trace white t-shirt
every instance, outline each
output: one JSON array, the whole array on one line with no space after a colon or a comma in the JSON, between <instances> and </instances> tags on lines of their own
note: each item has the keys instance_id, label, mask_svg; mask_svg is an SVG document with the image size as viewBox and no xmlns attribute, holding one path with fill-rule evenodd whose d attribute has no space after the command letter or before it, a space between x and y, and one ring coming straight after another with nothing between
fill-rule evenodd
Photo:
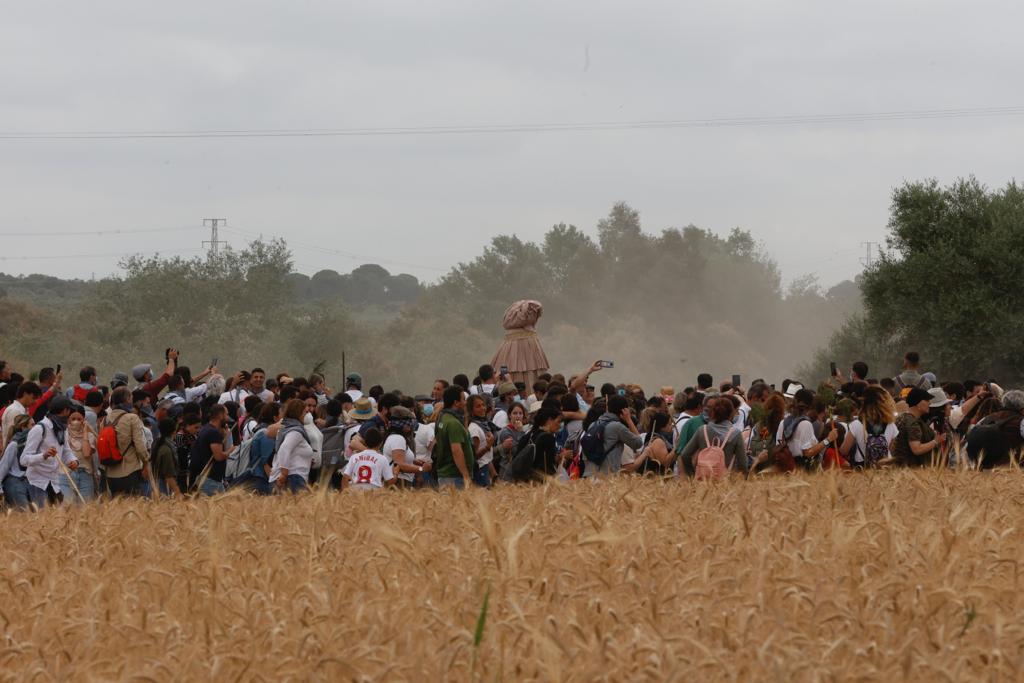
<instances>
[{"instance_id":1,"label":"white t-shirt","mask_svg":"<svg viewBox=\"0 0 1024 683\"><path fill-rule=\"evenodd\" d=\"M408 446L406 439L402 436L398 434L392 434L387 437L382 448L383 455L392 463L410 465L414 464L415 456ZM413 482L415 478L414 473L404 472L399 472L397 477L409 482ZM404 456L401 463L396 463L395 456L395 451L404 451Z\"/></svg>"},{"instance_id":2,"label":"white t-shirt","mask_svg":"<svg viewBox=\"0 0 1024 683\"><path fill-rule=\"evenodd\" d=\"M469 390L471 395L481 394L487 396L491 396L496 386L494 383L485 383L480 385L472 385Z\"/></svg>"},{"instance_id":3,"label":"white t-shirt","mask_svg":"<svg viewBox=\"0 0 1024 683\"><path fill-rule=\"evenodd\" d=\"M2 419L2 432L0 432L0 438L3 448L6 448L6 436L10 429L13 425L16 417L27 414L27 410L23 404L16 400L11 403L4 411Z\"/></svg>"},{"instance_id":4,"label":"white t-shirt","mask_svg":"<svg viewBox=\"0 0 1024 683\"><path fill-rule=\"evenodd\" d=\"M741 399L741 405L737 410L737 414L733 422L734 426L741 434L746 427L746 421L751 409L749 405Z\"/></svg>"},{"instance_id":5,"label":"white t-shirt","mask_svg":"<svg viewBox=\"0 0 1024 683\"><path fill-rule=\"evenodd\" d=\"M793 432L792 436L787 443L790 453L795 457L802 457L805 450L812 448L819 442L815 436L813 425L809 420L802 420ZM781 443L783 439L783 435L786 422L784 419L779 425L776 437L776 442Z\"/></svg>"},{"instance_id":6,"label":"white t-shirt","mask_svg":"<svg viewBox=\"0 0 1024 683\"><path fill-rule=\"evenodd\" d=\"M354 455L347 464L343 472L344 476L348 477L352 488L360 490L372 490L382 488L386 483L394 478L391 466L387 458L379 452L368 450Z\"/></svg>"},{"instance_id":7,"label":"white t-shirt","mask_svg":"<svg viewBox=\"0 0 1024 683\"><path fill-rule=\"evenodd\" d=\"M246 441L252 438L253 434L259 429L259 424L257 420L253 419L247 419L243 425L242 434L242 442Z\"/></svg>"},{"instance_id":8,"label":"white t-shirt","mask_svg":"<svg viewBox=\"0 0 1024 683\"><path fill-rule=\"evenodd\" d=\"M858 418L848 425L849 432L853 435L856 444L854 452L849 455L852 462L863 462L866 449L866 439L867 433L865 427ZM891 423L886 426L884 434L887 445L891 444L898 434L898 428L895 423Z\"/></svg>"},{"instance_id":9,"label":"white t-shirt","mask_svg":"<svg viewBox=\"0 0 1024 683\"><path fill-rule=\"evenodd\" d=\"M271 402L274 398L274 394L270 389L265 389L258 393L253 392L257 396L258 396L263 403Z\"/></svg>"},{"instance_id":10,"label":"white t-shirt","mask_svg":"<svg viewBox=\"0 0 1024 683\"><path fill-rule=\"evenodd\" d=\"M431 463L432 459L431 445L434 440L436 431L436 425L432 423L419 424L415 437L415 460Z\"/></svg>"},{"instance_id":11,"label":"white t-shirt","mask_svg":"<svg viewBox=\"0 0 1024 683\"><path fill-rule=\"evenodd\" d=\"M230 401L233 401L239 404L239 406L243 406L245 399L249 397L250 393L244 389L239 388L228 391L221 394L217 402L222 405Z\"/></svg>"},{"instance_id":12,"label":"white t-shirt","mask_svg":"<svg viewBox=\"0 0 1024 683\"><path fill-rule=\"evenodd\" d=\"M487 434L483 428L475 422L471 422L468 427L469 434L471 439L479 439L479 444L476 448L481 448L485 446L487 441ZM476 464L479 468L492 462L493 458L493 447L478 457Z\"/></svg>"}]
</instances>

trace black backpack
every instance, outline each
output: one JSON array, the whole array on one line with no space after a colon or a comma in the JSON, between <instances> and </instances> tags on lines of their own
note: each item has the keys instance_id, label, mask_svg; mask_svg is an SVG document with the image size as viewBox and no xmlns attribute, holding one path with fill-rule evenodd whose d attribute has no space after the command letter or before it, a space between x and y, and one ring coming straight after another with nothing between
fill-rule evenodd
<instances>
[{"instance_id":1,"label":"black backpack","mask_svg":"<svg viewBox=\"0 0 1024 683\"><path fill-rule=\"evenodd\" d=\"M609 453L615 448L615 444L609 449L605 450L605 429L611 421L603 416L590 425L580 439L580 444L583 455L589 461L599 466L603 464Z\"/></svg>"},{"instance_id":2,"label":"black backpack","mask_svg":"<svg viewBox=\"0 0 1024 683\"><path fill-rule=\"evenodd\" d=\"M980 469L989 469L1010 463L1010 452L1015 449L1019 455L1021 444L1020 433L1021 413L1012 413L1007 415L998 413L982 419L967 435L967 453L970 460L978 464ZM1007 432L1011 431L1018 438L1014 438Z\"/></svg>"}]
</instances>

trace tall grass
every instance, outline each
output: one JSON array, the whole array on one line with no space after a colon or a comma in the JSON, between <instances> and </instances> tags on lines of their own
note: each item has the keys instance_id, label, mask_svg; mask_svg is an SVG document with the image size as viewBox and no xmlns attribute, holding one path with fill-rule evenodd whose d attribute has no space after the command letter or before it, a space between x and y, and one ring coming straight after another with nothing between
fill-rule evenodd
<instances>
[{"instance_id":1,"label":"tall grass","mask_svg":"<svg viewBox=\"0 0 1024 683\"><path fill-rule=\"evenodd\" d=\"M636 479L449 493L402 492L253 499L239 494L191 501L121 501L6 516L0 535L3 550L0 667L10 679L137 680L684 680L1021 680L1024 676L1022 481L1018 472L887 471L852 475L830 473L708 485Z\"/></svg>"}]
</instances>

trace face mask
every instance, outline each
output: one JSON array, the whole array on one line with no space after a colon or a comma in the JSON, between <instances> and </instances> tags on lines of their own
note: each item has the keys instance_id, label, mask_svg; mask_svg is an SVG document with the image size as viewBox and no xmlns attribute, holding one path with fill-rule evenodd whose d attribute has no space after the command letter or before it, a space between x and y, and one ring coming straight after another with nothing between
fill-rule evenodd
<instances>
[{"instance_id":1,"label":"face mask","mask_svg":"<svg viewBox=\"0 0 1024 683\"><path fill-rule=\"evenodd\" d=\"M422 414L425 418L430 417L434 414L434 406L431 404L425 404L422 408Z\"/></svg>"}]
</instances>

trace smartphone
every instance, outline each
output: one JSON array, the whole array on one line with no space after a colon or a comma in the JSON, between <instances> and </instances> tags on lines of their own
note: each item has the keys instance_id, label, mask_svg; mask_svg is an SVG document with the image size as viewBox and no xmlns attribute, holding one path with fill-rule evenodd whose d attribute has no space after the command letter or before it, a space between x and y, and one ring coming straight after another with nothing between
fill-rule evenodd
<instances>
[{"instance_id":1,"label":"smartphone","mask_svg":"<svg viewBox=\"0 0 1024 683\"><path fill-rule=\"evenodd\" d=\"M509 371L507 366L504 365L500 367L500 374L503 375L508 375Z\"/></svg>"},{"instance_id":2,"label":"smartphone","mask_svg":"<svg viewBox=\"0 0 1024 683\"><path fill-rule=\"evenodd\" d=\"M830 377L835 377L837 373L837 366L835 362L833 361L834 362L830 362Z\"/></svg>"},{"instance_id":3,"label":"smartphone","mask_svg":"<svg viewBox=\"0 0 1024 683\"><path fill-rule=\"evenodd\" d=\"M61 363L57 363L56 365L56 369L55 370L56 374L60 374L61 372L62 367Z\"/></svg>"},{"instance_id":4,"label":"smartphone","mask_svg":"<svg viewBox=\"0 0 1024 683\"><path fill-rule=\"evenodd\" d=\"M212 357L210 367L213 368L213 367L217 367L218 365L219 358L217 357Z\"/></svg>"},{"instance_id":5,"label":"smartphone","mask_svg":"<svg viewBox=\"0 0 1024 683\"><path fill-rule=\"evenodd\" d=\"M732 386L735 388L741 386L741 376L738 374L732 374Z\"/></svg>"},{"instance_id":6,"label":"smartphone","mask_svg":"<svg viewBox=\"0 0 1024 683\"><path fill-rule=\"evenodd\" d=\"M600 360L602 361L598 361L598 367L605 368L609 369L614 368L614 362L605 360Z\"/></svg>"}]
</instances>

